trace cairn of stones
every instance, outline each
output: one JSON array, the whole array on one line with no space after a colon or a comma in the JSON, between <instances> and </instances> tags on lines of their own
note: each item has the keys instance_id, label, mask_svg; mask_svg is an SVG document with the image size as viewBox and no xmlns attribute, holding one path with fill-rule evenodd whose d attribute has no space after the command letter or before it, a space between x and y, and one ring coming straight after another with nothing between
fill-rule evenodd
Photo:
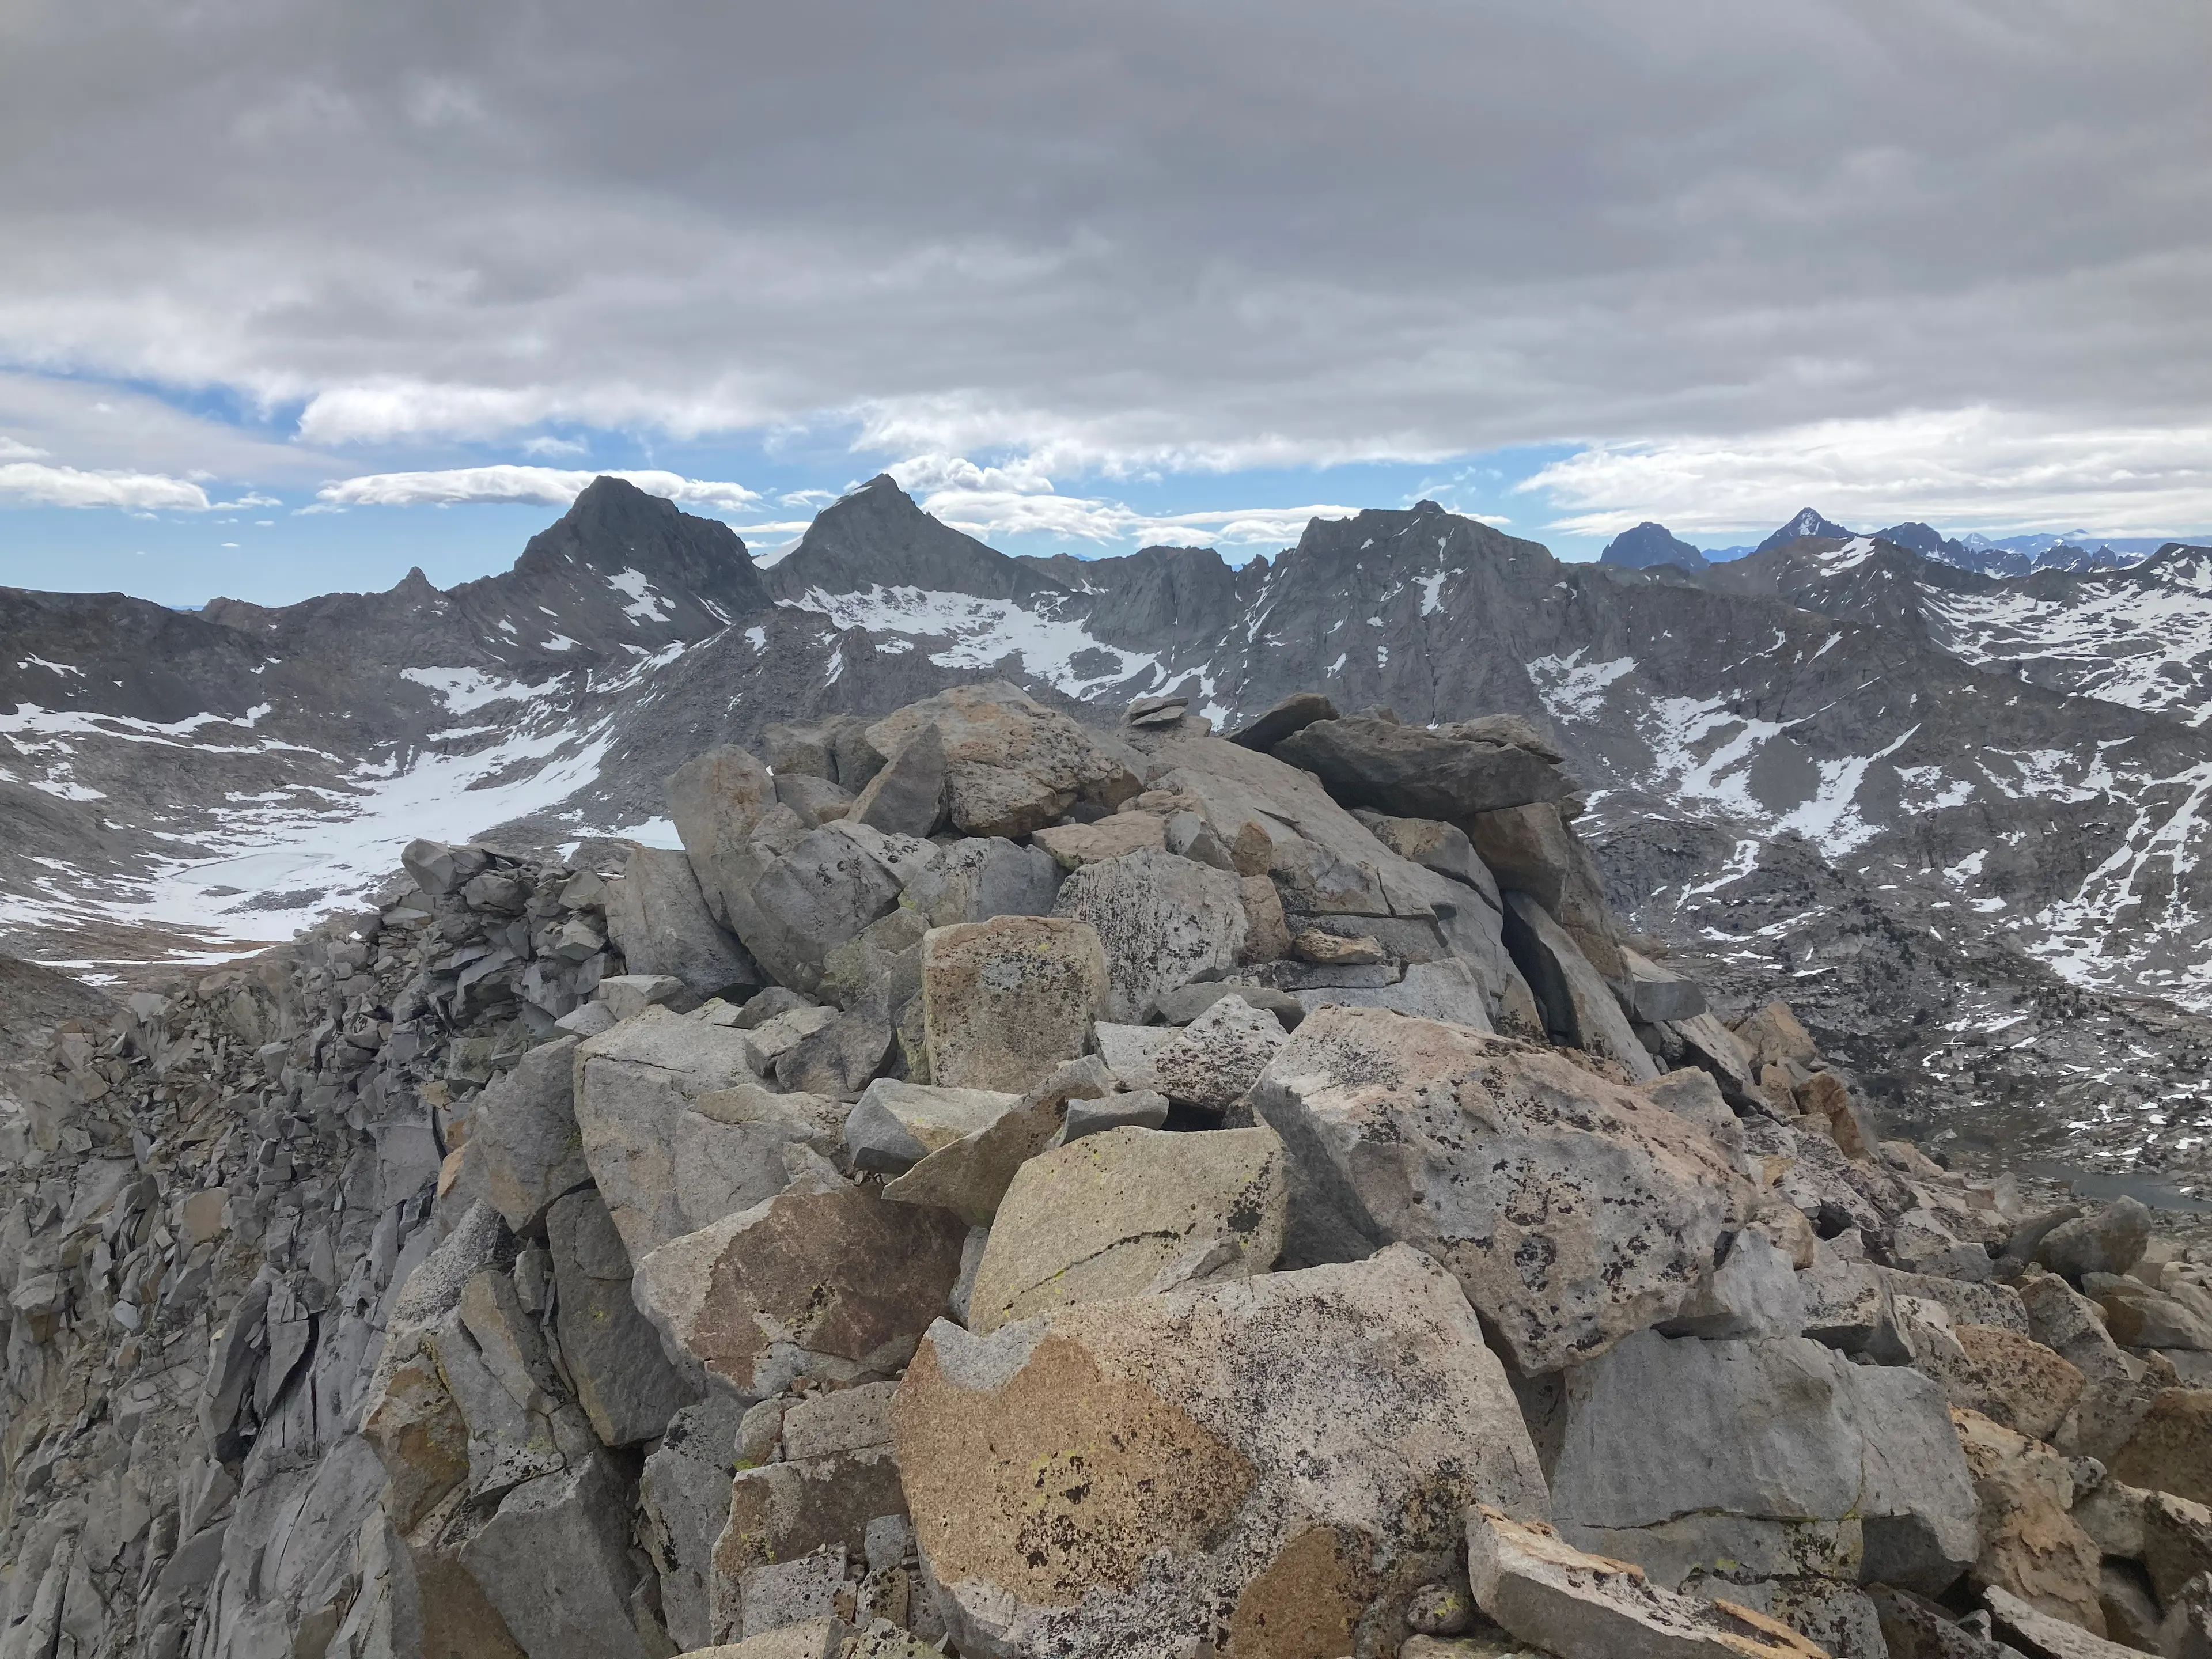
<instances>
[{"instance_id":1,"label":"cairn of stones","mask_svg":"<svg viewBox=\"0 0 2212 1659\"><path fill-rule=\"evenodd\" d=\"M2047 1656L2212 1651L2212 1293L2207 1274L2131 1200L2029 1212L2011 1180L1975 1181L1897 1139L1784 1005L1723 1012L1609 912L1557 753L1510 717L1423 729L1300 695L1226 736L1178 698L1141 698L1108 733L989 683L699 754L666 782L681 845L568 861L416 842L386 905L59 1035L21 1111L0 1118L0 1659L1328 1659Z\"/></svg>"}]
</instances>

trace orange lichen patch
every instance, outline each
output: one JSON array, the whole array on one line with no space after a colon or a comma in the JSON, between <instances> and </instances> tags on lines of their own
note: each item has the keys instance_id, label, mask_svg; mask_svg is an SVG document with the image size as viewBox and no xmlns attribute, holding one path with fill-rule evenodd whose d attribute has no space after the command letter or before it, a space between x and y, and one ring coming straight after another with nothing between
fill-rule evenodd
<instances>
[{"instance_id":1,"label":"orange lichen patch","mask_svg":"<svg viewBox=\"0 0 2212 1659\"><path fill-rule=\"evenodd\" d=\"M1024 1365L995 1390L964 1389L939 1370L933 1344L923 1343L894 1406L899 1462L911 1515L927 1557L943 1582L985 1576L1033 1606L1073 1606L1091 1587L1133 1588L1146 1558L1158 1551L1202 1553L1221 1536L1254 1485L1256 1471L1240 1452L1214 1438L1186 1413L1139 1384L1103 1377L1091 1356L1073 1343L1045 1336Z\"/></svg>"}]
</instances>

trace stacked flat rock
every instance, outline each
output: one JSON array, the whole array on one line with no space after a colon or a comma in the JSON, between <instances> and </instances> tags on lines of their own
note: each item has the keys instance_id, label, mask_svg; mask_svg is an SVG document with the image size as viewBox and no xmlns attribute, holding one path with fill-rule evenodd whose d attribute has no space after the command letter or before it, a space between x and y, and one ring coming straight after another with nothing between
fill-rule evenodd
<instances>
[{"instance_id":1,"label":"stacked flat rock","mask_svg":"<svg viewBox=\"0 0 2212 1659\"><path fill-rule=\"evenodd\" d=\"M381 909L59 1032L21 1104L0 1097L0 1659L1194 1659L2191 1652L2211 1638L2212 1283L2130 1200L2033 1213L1882 1134L1863 1091L1785 1006L1724 1012L1619 924L1572 821L1571 784L1541 733L1507 716L1420 729L1303 694L1217 738L1190 688L1138 699L1107 733L994 682L702 751L668 780L681 851L612 846L575 864L418 842Z\"/></svg>"}]
</instances>

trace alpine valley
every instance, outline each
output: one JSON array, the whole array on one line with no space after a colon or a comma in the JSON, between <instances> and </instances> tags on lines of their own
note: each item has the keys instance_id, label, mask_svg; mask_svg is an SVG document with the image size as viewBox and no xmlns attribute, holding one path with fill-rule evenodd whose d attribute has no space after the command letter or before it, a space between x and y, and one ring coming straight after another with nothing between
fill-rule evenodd
<instances>
[{"instance_id":1,"label":"alpine valley","mask_svg":"<svg viewBox=\"0 0 2212 1659\"><path fill-rule=\"evenodd\" d=\"M1580 790L1576 829L1601 864L1613 908L1705 983L1729 1018L1784 997L1905 1133L1938 1143L2187 1183L2212 1169L2203 1127L2212 1034L2212 549L2173 544L2138 560L1946 542L1918 525L1861 537L1808 513L1750 555L1714 564L1661 532L1647 560L1577 564L1431 503L1310 523L1295 548L1234 568L1210 549L1158 546L1116 558L1011 557L933 520L884 476L835 502L781 558L757 562L728 526L602 477L504 574L440 592L417 572L386 593L331 595L277 610L223 599L189 613L121 596L0 592L0 949L119 989L230 958L382 899L402 848L417 837L567 860L607 838L673 847L664 781L716 743L755 747L768 725L888 712L955 685L1000 678L1094 728L1112 729L1133 698L1171 696L1225 732L1302 690L1418 726L1502 713L1532 722Z\"/></svg>"}]
</instances>

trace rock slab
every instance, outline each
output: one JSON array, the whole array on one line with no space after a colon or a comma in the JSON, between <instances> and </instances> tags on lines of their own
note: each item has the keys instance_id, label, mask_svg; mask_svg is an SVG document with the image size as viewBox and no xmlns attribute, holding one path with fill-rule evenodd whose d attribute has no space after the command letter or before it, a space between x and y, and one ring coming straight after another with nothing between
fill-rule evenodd
<instances>
[{"instance_id":1,"label":"rock slab","mask_svg":"<svg viewBox=\"0 0 2212 1659\"><path fill-rule=\"evenodd\" d=\"M1073 1659L1170 1659L1208 1641L1225 1654L1326 1659L1396 1639L1413 1590L1455 1572L1464 1508L1479 1502L1534 1519L1545 1504L1540 1471L1504 1372L1454 1281L1416 1251L1392 1248L1369 1261L1079 1306L979 1338L945 1321L933 1327L900 1388L893 1412L898 1461L925 1566L957 1650L996 1659L1049 1651Z\"/></svg>"},{"instance_id":2,"label":"rock slab","mask_svg":"<svg viewBox=\"0 0 2212 1659\"><path fill-rule=\"evenodd\" d=\"M1328 1006L1311 1012L1251 1090L1252 1109L1281 1136L1292 1158L1291 1218L1285 1257L1293 1262L1354 1259L1391 1240L1424 1249L1454 1273L1523 1374L1536 1375L1589 1360L1620 1338L1670 1316L1707 1273L1723 1231L1747 1212L1753 1194L1725 1149L1694 1124L1553 1054L1510 1040L1377 1010Z\"/></svg>"}]
</instances>

